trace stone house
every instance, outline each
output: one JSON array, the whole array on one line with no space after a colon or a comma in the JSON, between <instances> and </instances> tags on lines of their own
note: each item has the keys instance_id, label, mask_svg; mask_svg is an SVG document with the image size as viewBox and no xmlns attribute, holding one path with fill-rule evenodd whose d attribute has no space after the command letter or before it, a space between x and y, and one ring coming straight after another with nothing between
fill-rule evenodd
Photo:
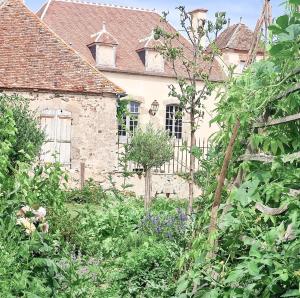
<instances>
[{"instance_id":1,"label":"stone house","mask_svg":"<svg viewBox=\"0 0 300 298\"><path fill-rule=\"evenodd\" d=\"M31 99L31 106L38 111L41 120L41 124L47 135L47 141L44 145L40 158L41 162L52 162L54 152L62 164L69 170L74 182L78 184L84 166L86 179L91 178L100 181L105 181L112 174L116 182L120 184L122 179L118 163L119 144L128 141L128 131L133 131L137 125L144 125L150 122L157 127L164 128L174 137L176 148L173 161L155 173L153 192L183 197L187 195L187 183L176 174L184 171L188 161L188 155L182 152L179 145L188 140L189 123L185 118L179 119L174 116L179 107L175 99L170 98L168 86L176 81L171 68L155 50L156 42L153 37L153 29L160 24L160 15L154 11L110 5L104 5L72 0L49 0L36 16L25 7L22 0L0 0L0 91L8 93L17 93ZM224 52L224 60L228 59L229 63L241 62L240 54L250 45L252 37L250 30L246 32L245 49L234 48L232 41L245 37L240 24L236 30L226 29L220 37L220 43ZM198 133L198 139L206 139L218 129L208 124L216 101L213 94L206 104L207 112ZM116 115L118 104L126 94L129 101L128 108L131 114L123 119L126 129L117 123ZM219 82L227 78L221 62L216 60L210 77L212 81ZM130 182L134 185L133 190L139 194L143 193L143 178L135 176ZM206 10L200 9L193 12L193 18L205 18ZM187 48L191 45L181 36L181 41ZM167 29L175 31L169 24ZM200 88L203 82L198 82Z\"/></svg>"},{"instance_id":2,"label":"stone house","mask_svg":"<svg viewBox=\"0 0 300 298\"><path fill-rule=\"evenodd\" d=\"M40 117L42 127L46 130L47 138L41 157L41 162L51 162L53 158L52 154L57 151L59 160L66 168L70 170L74 181L78 183L80 171L80 165L83 161L86 166L86 173L87 177L104 176L109 172L114 171L114 167L117 162L116 151L115 132L117 125L115 116L118 97L125 92L106 78L92 65L46 26L41 20L24 5L22 0L0 0L0 91L9 94L19 94L30 99L32 108L36 110Z\"/></svg>"},{"instance_id":3,"label":"stone house","mask_svg":"<svg viewBox=\"0 0 300 298\"><path fill-rule=\"evenodd\" d=\"M161 15L155 11L144 9L105 4L100 4L77 0L49 0L36 14L58 35L69 45L83 56L109 79L126 90L130 115L124 117L125 130L121 124L116 132L118 136L118 143L126 142L128 138L128 131L133 131L137 125L145 125L151 122L154 126L168 130L175 140L176 145L185 141L189 142L189 121L184 116L181 120L175 117L178 106L177 100L169 97L169 84L176 84L174 73L171 67L154 48L159 43L154 39L153 30L156 26L163 26L166 30L176 31L169 23L166 28L160 21ZM245 24L237 24L228 27L219 37L217 42L223 53L223 59L215 60L210 77L211 81L220 82L227 78L225 64L237 65L236 71L240 74L251 44L253 33ZM188 158L180 149L176 148L173 162L158 170L154 176L154 192L172 194L184 197L187 193L187 183L175 174L183 168L187 168ZM202 140L207 140L219 127L209 125L215 105L215 93L205 102L206 112L197 134L198 142L202 144ZM206 18L207 10L203 9L197 9L191 12L194 23ZM135 185L134 189L138 194L143 192L143 183L137 177L130 181ZM190 48L189 42L181 35L180 42L186 48ZM183 69L178 68L182 75L186 75ZM198 85L200 89L203 83L199 81Z\"/></svg>"}]
</instances>

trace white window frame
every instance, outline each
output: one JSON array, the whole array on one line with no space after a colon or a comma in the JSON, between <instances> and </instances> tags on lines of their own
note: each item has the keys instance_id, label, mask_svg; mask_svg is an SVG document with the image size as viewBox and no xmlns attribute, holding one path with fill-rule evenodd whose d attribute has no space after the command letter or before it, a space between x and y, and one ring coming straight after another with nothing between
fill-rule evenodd
<instances>
[{"instance_id":1,"label":"white window frame","mask_svg":"<svg viewBox=\"0 0 300 298\"><path fill-rule=\"evenodd\" d=\"M174 137L177 139L182 139L183 133L183 117L176 117L177 112L178 113L182 113L182 108L180 108L178 104L168 104L166 107L166 114L165 129L169 132L170 136ZM173 111L170 110L173 109Z\"/></svg>"},{"instance_id":2,"label":"white window frame","mask_svg":"<svg viewBox=\"0 0 300 298\"><path fill-rule=\"evenodd\" d=\"M128 137L134 133L136 129L139 124L140 108L140 103L136 101L129 101L127 107L128 113L123 115L123 122L122 124L118 123L118 132L119 142L121 143L125 143L128 141Z\"/></svg>"}]
</instances>

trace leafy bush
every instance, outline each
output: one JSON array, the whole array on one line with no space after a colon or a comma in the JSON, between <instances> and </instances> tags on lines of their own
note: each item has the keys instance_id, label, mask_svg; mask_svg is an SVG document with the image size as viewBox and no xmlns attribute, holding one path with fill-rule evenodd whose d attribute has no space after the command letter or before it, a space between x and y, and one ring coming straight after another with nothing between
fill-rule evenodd
<instances>
[{"instance_id":1,"label":"leafy bush","mask_svg":"<svg viewBox=\"0 0 300 298\"><path fill-rule=\"evenodd\" d=\"M136 198L127 198L114 191L107 193L90 180L82 191L65 192L66 176L57 164L32 167L31 160L25 153L15 162L10 159L17 137L17 129L12 110L7 108L2 111L0 119L0 132L1 136L0 149L0 251L2 256L0 262L0 297L143 297L168 297L174 293L173 278L177 271L176 263L184 248L181 243L158 237L141 230L140 224L144 216L143 202ZM176 214L176 207L182 207L182 203L171 202L168 205L165 201L157 200L153 206L153 213ZM13 175L10 175L12 162L14 162ZM67 197L72 203L66 204ZM85 204L75 204L74 200Z\"/></svg>"},{"instance_id":2,"label":"leafy bush","mask_svg":"<svg viewBox=\"0 0 300 298\"><path fill-rule=\"evenodd\" d=\"M84 203L89 203L100 204L102 200L103 201L107 199L107 195L101 185L92 180L88 180L82 189L74 189L70 191L67 195L67 201L77 203L83 204Z\"/></svg>"},{"instance_id":3,"label":"leafy bush","mask_svg":"<svg viewBox=\"0 0 300 298\"><path fill-rule=\"evenodd\" d=\"M64 191L62 187L63 173L57 164L44 167L40 166L32 169L31 161L33 156L27 155L26 152L19 151L17 160L11 158L19 137L13 109L2 105L0 121L0 191L1 195L0 204L0 249L2 257L0 263L0 297L46 297L61 296L71 291L70 286L73 291L77 290L70 279L70 270L63 271L59 266L59 262L70 254L71 250L58 230L55 230L54 218L63 216L66 212L64 205ZM79 281L79 277L72 275L72 279ZM29 148L35 147L29 143L24 147Z\"/></svg>"},{"instance_id":4,"label":"leafy bush","mask_svg":"<svg viewBox=\"0 0 300 298\"><path fill-rule=\"evenodd\" d=\"M85 277L90 279L86 282L90 288L95 288L97 293L96 297L130 297L134 296L141 297L169 297L174 291L173 278L177 271L176 262L188 243L188 237L180 237L186 239L171 240L166 237L158 237L149 230L145 230L141 225L145 215L142 202L136 198L117 198L112 194L108 194L105 199L100 201L96 204L73 204L68 206L72 215L68 220L66 216L57 220L57 228L62 233L69 244L77 254L81 256L82 265L85 269ZM153 204L150 212L156 216L160 214L165 218L173 218L177 220L179 216L185 216L178 210L186 206L181 202L171 201L169 205L164 199L158 199ZM98 266L89 264L97 262Z\"/></svg>"},{"instance_id":5,"label":"leafy bush","mask_svg":"<svg viewBox=\"0 0 300 298\"><path fill-rule=\"evenodd\" d=\"M1 93L0 98L0 113L4 113L8 108L12 113L13 119L15 123L16 131L15 130L16 138L13 144L13 149L10 154L10 158L12 162L12 166L15 166L18 161L31 161L35 159L40 151L42 145L45 139L44 132L41 131L36 114L30 110L29 105L29 100L26 99L17 95L9 96Z\"/></svg>"}]
</instances>

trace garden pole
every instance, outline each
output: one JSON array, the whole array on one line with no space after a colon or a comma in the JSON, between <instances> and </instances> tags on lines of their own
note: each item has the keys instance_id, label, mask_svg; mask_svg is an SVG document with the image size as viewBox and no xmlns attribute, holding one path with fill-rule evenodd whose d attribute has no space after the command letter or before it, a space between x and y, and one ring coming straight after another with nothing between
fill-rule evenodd
<instances>
[{"instance_id":1,"label":"garden pole","mask_svg":"<svg viewBox=\"0 0 300 298\"><path fill-rule=\"evenodd\" d=\"M216 190L212 207L211 214L211 219L209 229L209 238L211 242L213 250L212 250L214 253L216 245L216 241L214 239L215 235L214 235L217 229L217 220L219 207L221 203L222 193L222 192L227 174L229 164L232 157L234 145L238 135L238 133L240 126L240 120L238 119L234 127L233 132L228 145L226 151L222 168L218 181L217 189Z\"/></svg>"}]
</instances>

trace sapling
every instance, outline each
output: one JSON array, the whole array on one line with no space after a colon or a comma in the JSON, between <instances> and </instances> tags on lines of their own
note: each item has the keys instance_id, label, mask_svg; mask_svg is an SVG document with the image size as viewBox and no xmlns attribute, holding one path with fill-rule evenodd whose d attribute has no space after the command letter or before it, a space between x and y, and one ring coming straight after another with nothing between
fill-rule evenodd
<instances>
[{"instance_id":1,"label":"sapling","mask_svg":"<svg viewBox=\"0 0 300 298\"><path fill-rule=\"evenodd\" d=\"M166 131L162 130L156 130L151 126L147 126L144 130L139 127L129 142L125 147L125 155L127 160L135 162L138 166L142 167L145 177L145 191L144 202L145 210L148 210L151 203L151 191L152 187L151 170L156 167L161 167L165 163L171 160L173 156L173 149L172 140Z\"/></svg>"},{"instance_id":2,"label":"sapling","mask_svg":"<svg viewBox=\"0 0 300 298\"><path fill-rule=\"evenodd\" d=\"M162 20L162 25L155 30L155 38L161 41L161 45L156 48L163 56L174 72L176 79L176 84L169 85L170 91L169 96L178 99L179 105L184 114L188 114L190 131L190 141L189 188L189 199L188 214L192 214L194 195L195 155L193 155L196 145L196 132L203 117L205 109L204 102L212 93L216 85L211 77L212 71L218 64L216 58L222 59L219 50L214 42L226 23L225 13L216 13L214 22L203 19L195 19L192 14L186 11L185 7L181 6L177 8L180 16L180 24L181 30L188 40L184 40L182 36L178 32L171 29L167 22L167 13L164 13ZM203 39L207 39L210 45L209 47L204 46Z\"/></svg>"}]
</instances>

